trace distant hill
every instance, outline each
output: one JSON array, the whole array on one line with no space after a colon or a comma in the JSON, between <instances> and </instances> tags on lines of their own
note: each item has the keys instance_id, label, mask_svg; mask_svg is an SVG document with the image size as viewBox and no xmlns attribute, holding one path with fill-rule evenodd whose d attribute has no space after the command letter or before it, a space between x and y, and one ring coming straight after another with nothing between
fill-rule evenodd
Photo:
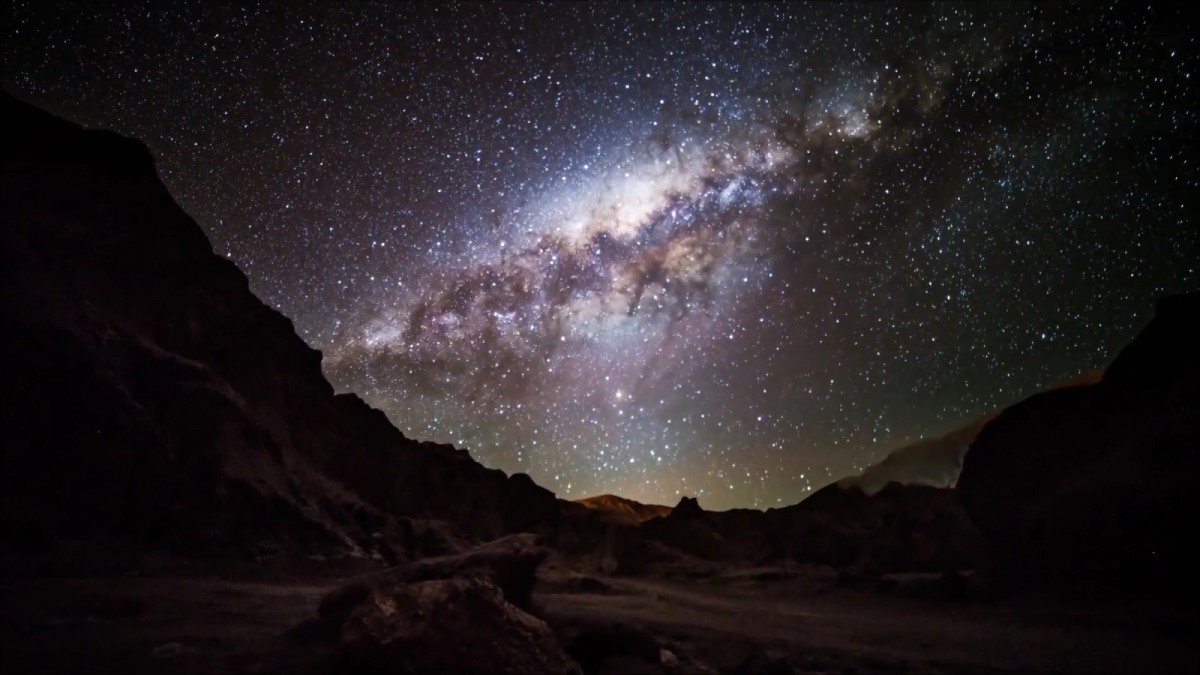
<instances>
[{"instance_id":1,"label":"distant hill","mask_svg":"<svg viewBox=\"0 0 1200 675\"><path fill-rule=\"evenodd\" d=\"M645 504L629 499L610 494L604 494L575 501L590 510L602 514L602 520L609 523L625 525L636 525L656 517L664 517L671 513L672 507L663 505Z\"/></svg>"},{"instance_id":2,"label":"distant hill","mask_svg":"<svg viewBox=\"0 0 1200 675\"><path fill-rule=\"evenodd\" d=\"M947 487L955 487L968 448L986 424L998 415L997 411L956 429L941 437L920 440L891 452L881 461L869 467L859 476L847 478L838 482L844 486L856 485L869 494L875 494L890 482ZM1095 384L1101 380L1102 371L1094 370L1085 372L1076 377L1049 385L1045 391Z\"/></svg>"}]
</instances>

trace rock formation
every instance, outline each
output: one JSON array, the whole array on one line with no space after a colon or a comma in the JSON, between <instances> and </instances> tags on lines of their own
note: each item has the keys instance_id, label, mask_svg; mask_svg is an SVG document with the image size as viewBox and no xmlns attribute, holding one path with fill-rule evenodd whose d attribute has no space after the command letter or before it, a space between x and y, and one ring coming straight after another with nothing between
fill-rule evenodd
<instances>
[{"instance_id":1,"label":"rock formation","mask_svg":"<svg viewBox=\"0 0 1200 675\"><path fill-rule=\"evenodd\" d=\"M873 494L892 482L940 487L954 487L958 479L966 452L985 424L996 417L996 413L992 413L958 428L940 437L923 439L890 452L884 459L870 466L859 476L844 478L842 485L857 485L869 494ZM1102 375L1102 371L1087 371L1073 378L1050 385L1047 390L1097 383Z\"/></svg>"},{"instance_id":2,"label":"rock formation","mask_svg":"<svg viewBox=\"0 0 1200 675\"><path fill-rule=\"evenodd\" d=\"M580 671L545 623L527 612L537 567L547 554L531 537L520 535L496 541L467 553L406 564L353 581L327 594L320 604L317 617L299 624L288 633L303 656L322 665L325 672L465 673L576 673Z\"/></svg>"},{"instance_id":3,"label":"rock formation","mask_svg":"<svg viewBox=\"0 0 1200 675\"><path fill-rule=\"evenodd\" d=\"M1188 524L1196 510L1197 452L1200 447L1200 293L1162 299L1153 320L1114 360L1099 383L1044 392L1010 407L985 426L967 453L958 488L964 508L990 541L997 581L1003 585L1160 592L1194 598L1198 559Z\"/></svg>"},{"instance_id":4,"label":"rock formation","mask_svg":"<svg viewBox=\"0 0 1200 675\"><path fill-rule=\"evenodd\" d=\"M716 567L697 563L744 564L750 565L804 563L868 570L873 573L910 572L973 569L985 559L983 537L965 515L952 489L891 483L874 495L854 485L831 484L796 505L764 511L747 509L713 512L703 510L695 498L684 497L667 516L648 520L638 526L610 527L596 548L612 561L615 571L632 574L650 571L687 573Z\"/></svg>"},{"instance_id":5,"label":"rock formation","mask_svg":"<svg viewBox=\"0 0 1200 675\"><path fill-rule=\"evenodd\" d=\"M606 494L579 500L575 502L599 514L602 521L608 523L626 525L636 525L656 517L666 516L673 510L669 506L653 504L645 504L629 499L610 494Z\"/></svg>"},{"instance_id":6,"label":"rock formation","mask_svg":"<svg viewBox=\"0 0 1200 675\"><path fill-rule=\"evenodd\" d=\"M558 512L555 497L526 477L483 468L463 451L410 440L352 393L337 395L321 373L321 355L298 338L289 320L254 297L239 269L213 252L201 229L180 209L157 178L152 156L142 144L107 131L86 130L4 95L3 268L4 429L4 538L25 548L44 546L58 538L124 536L191 553L274 550L349 550L402 558L421 544L420 519L444 520L465 537L485 539L509 532L553 528Z\"/></svg>"}]
</instances>

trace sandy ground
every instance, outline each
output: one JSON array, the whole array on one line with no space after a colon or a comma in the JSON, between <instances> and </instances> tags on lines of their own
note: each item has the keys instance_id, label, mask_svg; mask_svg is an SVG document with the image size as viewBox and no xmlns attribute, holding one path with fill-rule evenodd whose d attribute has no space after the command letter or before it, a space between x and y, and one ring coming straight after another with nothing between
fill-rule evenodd
<instances>
[{"instance_id":1,"label":"sandy ground","mask_svg":"<svg viewBox=\"0 0 1200 675\"><path fill-rule=\"evenodd\" d=\"M748 656L770 650L797 655L811 672L1107 672L1199 673L1195 614L1060 606L1028 598L989 603L950 601L901 586L887 593L836 588L829 577L806 577L764 581L745 576L696 581L600 578L609 588L603 592L566 592L548 583L535 595L535 608L563 633L620 622L640 627L688 659L725 673ZM321 595L338 583L243 582L209 578L121 578L85 579L8 578L3 581L3 672L117 672L148 673L303 672L316 666L288 658L281 633L312 614Z\"/></svg>"},{"instance_id":2,"label":"sandy ground","mask_svg":"<svg viewBox=\"0 0 1200 675\"><path fill-rule=\"evenodd\" d=\"M335 584L312 585L234 582L217 579L159 579L111 578L107 579L6 579L3 583L3 669L4 673L25 672L154 673L158 672L217 673L274 669L280 633L313 614L321 596Z\"/></svg>"},{"instance_id":3,"label":"sandy ground","mask_svg":"<svg viewBox=\"0 0 1200 675\"><path fill-rule=\"evenodd\" d=\"M992 602L946 600L930 592L928 580L908 580L887 593L837 588L828 580L801 579L765 582L724 580L708 581L660 581L605 579L616 592L604 595L547 594L540 597L546 615L555 624L608 621L638 623L657 635L667 636L699 661L725 668L765 649L792 654L817 672L887 672L1200 673L1194 613L1070 606L1029 598Z\"/></svg>"}]
</instances>

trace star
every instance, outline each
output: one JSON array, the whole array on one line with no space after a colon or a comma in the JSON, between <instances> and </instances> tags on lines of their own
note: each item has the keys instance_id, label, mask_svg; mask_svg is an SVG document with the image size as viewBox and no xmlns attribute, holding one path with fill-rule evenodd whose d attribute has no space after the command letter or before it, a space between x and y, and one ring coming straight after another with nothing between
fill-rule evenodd
<instances>
[{"instance_id":1,"label":"star","mask_svg":"<svg viewBox=\"0 0 1200 675\"><path fill-rule=\"evenodd\" d=\"M356 391L411 437L460 444L488 466L523 472L568 499L612 491L645 502L674 503L680 494L703 495L705 508L787 505L921 437L938 436L1078 373L1100 368L1138 331L1159 296L1196 289L1198 248L1191 203L1197 187L1191 143L1198 119L1190 95L1197 60L1181 9L1097 6L1084 16L1067 5L576 4L431 6L239 7L214 14L204 3L178 3L151 13L133 6L62 7L20 0L5 31L5 88L82 124L110 128L148 143L166 186L221 253L245 271L254 293L292 319L300 336L324 354L323 371L339 391Z\"/></svg>"}]
</instances>

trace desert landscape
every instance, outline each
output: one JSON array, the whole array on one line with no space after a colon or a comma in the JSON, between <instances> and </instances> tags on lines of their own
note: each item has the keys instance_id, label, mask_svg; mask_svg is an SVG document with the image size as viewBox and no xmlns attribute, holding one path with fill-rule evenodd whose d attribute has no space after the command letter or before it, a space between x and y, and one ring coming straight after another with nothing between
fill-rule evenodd
<instances>
[{"instance_id":1,"label":"desert landscape","mask_svg":"<svg viewBox=\"0 0 1200 675\"><path fill-rule=\"evenodd\" d=\"M551 626L558 641L584 673L1000 673L1187 672L1196 662L1194 613L1190 609L1111 605L1092 601L1026 596L993 600L969 599L932 574L889 577L885 588L843 588L830 569L760 569L732 570L707 578L671 578L565 576L543 571L529 610ZM313 616L322 596L338 586L329 577L313 581L241 581L201 572L156 578L108 577L5 579L5 666L41 672L309 673L359 671L360 663L341 664L332 647L313 648L312 643L288 635L302 619ZM509 662L492 661L502 652L489 649L475 655L478 667L456 669L474 672L544 672L538 664L514 669ZM454 651L455 635L442 635L421 647ZM389 672L424 672L396 659Z\"/></svg>"},{"instance_id":2,"label":"desert landscape","mask_svg":"<svg viewBox=\"0 0 1200 675\"><path fill-rule=\"evenodd\" d=\"M485 468L460 449L410 440L356 396L335 393L320 371L321 356L295 335L290 321L252 296L239 269L219 256L158 180L150 153L138 141L74 125L5 95L3 335L4 379L3 672L182 673L464 672L483 673L988 673L1197 672L1196 556L1184 515L1194 512L1200 401L1200 294L1163 298L1151 323L1098 375L1046 391L966 428L780 509L710 511L688 496L675 505L645 505L610 494L580 501L560 500L527 477ZM924 481L904 481L906 458L916 455Z\"/></svg>"}]
</instances>

